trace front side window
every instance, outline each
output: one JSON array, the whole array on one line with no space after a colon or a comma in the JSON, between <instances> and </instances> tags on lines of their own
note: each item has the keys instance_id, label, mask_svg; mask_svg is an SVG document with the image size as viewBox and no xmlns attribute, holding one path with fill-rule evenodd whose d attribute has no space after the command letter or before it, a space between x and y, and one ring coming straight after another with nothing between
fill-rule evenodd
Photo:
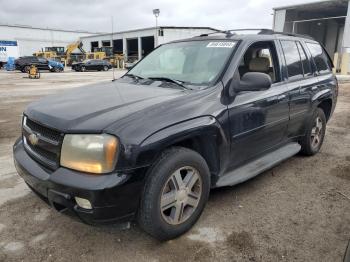
<instances>
[{"instance_id":1,"label":"front side window","mask_svg":"<svg viewBox=\"0 0 350 262\"><path fill-rule=\"evenodd\" d=\"M332 71L331 70L331 63L328 58L325 52L322 47L318 44L314 43L306 43L314 59L317 69L320 73L324 73Z\"/></svg>"},{"instance_id":2,"label":"front side window","mask_svg":"<svg viewBox=\"0 0 350 262\"><path fill-rule=\"evenodd\" d=\"M280 81L279 66L278 62L276 49L273 41L264 41L260 42L257 42L250 46L245 53L240 62L240 65L238 71L241 79L246 73L253 72L258 72L267 74L270 76L273 83L276 83Z\"/></svg>"},{"instance_id":3,"label":"front side window","mask_svg":"<svg viewBox=\"0 0 350 262\"><path fill-rule=\"evenodd\" d=\"M223 69L234 49L236 42L232 41L191 41L187 42L173 43L164 45L156 49L135 66L129 73L144 78L150 78L165 77L184 82L184 83L194 85L208 85L214 81Z\"/></svg>"},{"instance_id":4,"label":"front side window","mask_svg":"<svg viewBox=\"0 0 350 262\"><path fill-rule=\"evenodd\" d=\"M303 78L303 69L298 49L295 41L283 40L282 42L281 40L282 47L284 54L287 66L288 76L289 79L294 79Z\"/></svg>"}]
</instances>

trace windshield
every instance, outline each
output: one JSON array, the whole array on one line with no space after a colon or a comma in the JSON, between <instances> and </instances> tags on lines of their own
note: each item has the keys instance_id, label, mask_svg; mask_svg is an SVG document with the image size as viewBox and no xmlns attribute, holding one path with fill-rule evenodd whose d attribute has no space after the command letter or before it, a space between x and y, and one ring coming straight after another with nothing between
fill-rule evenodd
<instances>
[{"instance_id":1,"label":"windshield","mask_svg":"<svg viewBox=\"0 0 350 262\"><path fill-rule=\"evenodd\" d=\"M128 74L135 75L141 78L168 78L182 82L186 84L199 85L209 85L218 75L223 68L230 56L236 43L232 41L191 41L187 42L173 43L164 45L156 49L136 65Z\"/></svg>"}]
</instances>

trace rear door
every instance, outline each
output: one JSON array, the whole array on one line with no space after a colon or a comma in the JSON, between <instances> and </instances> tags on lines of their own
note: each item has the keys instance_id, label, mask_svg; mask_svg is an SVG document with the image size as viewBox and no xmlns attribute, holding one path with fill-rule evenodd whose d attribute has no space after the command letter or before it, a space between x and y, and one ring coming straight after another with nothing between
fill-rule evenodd
<instances>
[{"instance_id":1,"label":"rear door","mask_svg":"<svg viewBox=\"0 0 350 262\"><path fill-rule=\"evenodd\" d=\"M37 66L40 70L48 70L49 68L48 64L48 60L44 58L39 58L41 57L37 58L38 59Z\"/></svg>"},{"instance_id":2,"label":"rear door","mask_svg":"<svg viewBox=\"0 0 350 262\"><path fill-rule=\"evenodd\" d=\"M99 70L101 65L100 66L100 61L98 60L92 60L91 63L90 69L93 70Z\"/></svg>"},{"instance_id":3,"label":"rear door","mask_svg":"<svg viewBox=\"0 0 350 262\"><path fill-rule=\"evenodd\" d=\"M288 40L281 40L280 42L284 54L286 66L285 74L288 81L288 86L290 93L290 121L288 127L288 137L294 137L302 135L305 129L306 120L311 108L310 100L311 100L310 94L317 84L318 80L311 68L310 59L300 41Z\"/></svg>"},{"instance_id":4,"label":"rear door","mask_svg":"<svg viewBox=\"0 0 350 262\"><path fill-rule=\"evenodd\" d=\"M337 81L335 76L332 71L333 64L329 56L326 51L319 43L315 42L306 42L305 44L307 49L309 50L312 58L312 63L315 69L316 74L318 79L317 83L313 89L311 94L313 99L317 99L319 96L327 94L332 93L334 99L335 99L334 103L336 103L337 95ZM313 103L312 99L310 102Z\"/></svg>"}]
</instances>

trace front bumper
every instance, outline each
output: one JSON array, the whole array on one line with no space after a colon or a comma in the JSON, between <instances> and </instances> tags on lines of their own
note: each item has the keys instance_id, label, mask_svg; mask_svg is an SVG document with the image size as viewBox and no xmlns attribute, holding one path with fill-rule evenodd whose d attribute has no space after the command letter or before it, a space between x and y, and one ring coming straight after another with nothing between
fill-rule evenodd
<instances>
[{"instance_id":1,"label":"front bumper","mask_svg":"<svg viewBox=\"0 0 350 262\"><path fill-rule=\"evenodd\" d=\"M116 173L105 175L93 175L75 171L61 167L54 171L48 170L32 159L25 150L23 144L22 139L18 139L13 148L14 160L16 168L19 174L33 191L50 205L60 212L74 216L86 223L91 224L106 224L124 222L132 220L137 210L143 185L143 174L142 170L136 170L125 173ZM92 209L84 209L78 206L73 197L78 197L88 199L92 205Z\"/></svg>"}]
</instances>

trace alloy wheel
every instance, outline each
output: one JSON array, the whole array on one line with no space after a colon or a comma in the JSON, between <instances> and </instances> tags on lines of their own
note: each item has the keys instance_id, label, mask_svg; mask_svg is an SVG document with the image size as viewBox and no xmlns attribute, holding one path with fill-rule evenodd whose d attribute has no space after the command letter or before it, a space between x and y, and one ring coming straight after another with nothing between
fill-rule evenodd
<instances>
[{"instance_id":1,"label":"alloy wheel","mask_svg":"<svg viewBox=\"0 0 350 262\"><path fill-rule=\"evenodd\" d=\"M318 115L315 120L314 125L311 131L311 145L313 149L317 148L320 144L322 140L323 132L323 124L321 119Z\"/></svg>"},{"instance_id":2,"label":"alloy wheel","mask_svg":"<svg viewBox=\"0 0 350 262\"><path fill-rule=\"evenodd\" d=\"M160 202L160 209L162 217L167 223L173 225L177 225L181 224L191 217L194 212L198 206L199 202L201 198L202 190L202 181L198 171L195 168L188 166L179 169L174 172L170 177L165 184L163 188L161 197Z\"/></svg>"}]
</instances>

